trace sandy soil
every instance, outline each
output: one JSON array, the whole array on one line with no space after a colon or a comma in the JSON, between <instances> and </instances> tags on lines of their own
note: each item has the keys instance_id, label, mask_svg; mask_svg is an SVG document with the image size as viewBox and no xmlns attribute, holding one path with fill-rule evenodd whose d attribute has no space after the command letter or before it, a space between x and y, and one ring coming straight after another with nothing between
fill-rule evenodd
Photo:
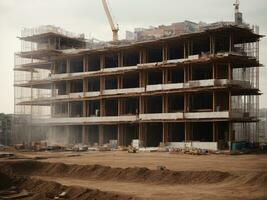
<instances>
[{"instance_id":1,"label":"sandy soil","mask_svg":"<svg viewBox=\"0 0 267 200\"><path fill-rule=\"evenodd\" d=\"M267 199L267 194L264 190L260 190L255 186L240 186L236 183L207 184L195 185L163 185L145 184L139 183L107 181L85 180L78 179L50 177L43 177L34 177L42 180L51 181L55 181L67 186L78 186L90 188L95 189L99 189L103 191L126 194L131 196L135 196L143 199L166 200L176 199L189 200L193 200L210 199L214 200L237 199Z\"/></svg>"},{"instance_id":2,"label":"sandy soil","mask_svg":"<svg viewBox=\"0 0 267 200\"><path fill-rule=\"evenodd\" d=\"M72 186L84 188L97 189L101 191L125 195L142 199L169 200L173 199L194 200L202 199L211 200L238 199L242 200L257 199L267 199L267 155L241 155L237 156L223 155L211 155L199 156L179 154L159 153L142 153L130 154L126 152L95 152L73 153L47 153L49 152L35 153L21 153L18 155L28 159L38 157L42 163L30 169L34 164L26 165L27 170L21 171L17 169L20 165L16 166L13 170L44 181L54 181L66 186L72 187ZM169 172L163 172L156 170L158 166L166 166ZM223 178L219 178L221 173ZM188 182L183 180L192 180ZM144 170L144 167L149 169ZM65 163L66 165L58 163Z\"/></svg>"},{"instance_id":3,"label":"sandy soil","mask_svg":"<svg viewBox=\"0 0 267 200\"><path fill-rule=\"evenodd\" d=\"M205 170L232 171L267 171L267 154L257 155L237 155L233 156L227 155L214 155L216 154L199 156L191 155L180 154L158 153L151 153L141 152L143 153L130 154L126 152L118 151L114 152L95 152L73 153L53 153L45 152L37 153L33 152L29 153L30 152L19 154L28 158L41 157L49 158L44 160L46 162L60 162L68 164L74 164L85 165L96 164L114 167L119 167L123 168L136 166L139 167L146 167L152 169L156 169L156 167L161 165L165 166L169 169L174 170L194 170L198 171ZM75 154L79 154L81 156L68 157Z\"/></svg>"}]
</instances>

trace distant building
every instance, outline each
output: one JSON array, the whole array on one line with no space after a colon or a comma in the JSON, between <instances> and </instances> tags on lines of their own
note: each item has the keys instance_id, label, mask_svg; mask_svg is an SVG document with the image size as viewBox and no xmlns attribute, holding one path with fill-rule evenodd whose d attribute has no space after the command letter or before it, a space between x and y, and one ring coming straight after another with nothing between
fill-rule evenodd
<instances>
[{"instance_id":1,"label":"distant building","mask_svg":"<svg viewBox=\"0 0 267 200\"><path fill-rule=\"evenodd\" d=\"M1 113L0 116L0 144L4 145L8 145L10 144L11 132L11 123L12 115L8 115Z\"/></svg>"},{"instance_id":2,"label":"distant building","mask_svg":"<svg viewBox=\"0 0 267 200\"><path fill-rule=\"evenodd\" d=\"M260 114L259 118L260 116L259 129L259 142L262 143L267 143L267 108L262 108L264 109L260 109Z\"/></svg>"}]
</instances>

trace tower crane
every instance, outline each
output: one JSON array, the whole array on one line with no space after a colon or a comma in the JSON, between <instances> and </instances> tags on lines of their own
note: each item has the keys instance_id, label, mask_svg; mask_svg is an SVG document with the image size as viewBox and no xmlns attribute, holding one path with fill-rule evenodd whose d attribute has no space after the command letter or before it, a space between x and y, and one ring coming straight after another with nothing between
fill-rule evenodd
<instances>
[{"instance_id":1,"label":"tower crane","mask_svg":"<svg viewBox=\"0 0 267 200\"><path fill-rule=\"evenodd\" d=\"M116 26L112 18L112 16L108 5L107 0L102 0L102 3L106 14L108 19L109 23L110 24L113 35L113 40L114 42L118 41L118 33L119 29L118 24Z\"/></svg>"},{"instance_id":2,"label":"tower crane","mask_svg":"<svg viewBox=\"0 0 267 200\"><path fill-rule=\"evenodd\" d=\"M236 0L236 3L233 4L235 8L235 13L238 13L239 11L239 7L240 3L239 0Z\"/></svg>"},{"instance_id":3,"label":"tower crane","mask_svg":"<svg viewBox=\"0 0 267 200\"><path fill-rule=\"evenodd\" d=\"M235 23L239 25L243 23L243 18L242 14L239 10L240 2L239 0L235 0L237 1L233 4L235 8Z\"/></svg>"}]
</instances>

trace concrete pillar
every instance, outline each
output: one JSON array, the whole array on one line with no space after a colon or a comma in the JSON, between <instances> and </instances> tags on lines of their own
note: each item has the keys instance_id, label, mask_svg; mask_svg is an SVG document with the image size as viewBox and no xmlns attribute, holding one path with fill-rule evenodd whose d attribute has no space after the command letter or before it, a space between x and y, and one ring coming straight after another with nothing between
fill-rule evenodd
<instances>
[{"instance_id":1,"label":"concrete pillar","mask_svg":"<svg viewBox=\"0 0 267 200\"><path fill-rule=\"evenodd\" d=\"M216 40L215 36L211 35L210 38L210 53L214 55L215 55L215 48L216 48L215 44Z\"/></svg>"},{"instance_id":2,"label":"concrete pillar","mask_svg":"<svg viewBox=\"0 0 267 200\"><path fill-rule=\"evenodd\" d=\"M100 69L104 69L105 67L105 59L104 55L100 55Z\"/></svg>"},{"instance_id":3,"label":"concrete pillar","mask_svg":"<svg viewBox=\"0 0 267 200\"><path fill-rule=\"evenodd\" d=\"M118 55L118 67L123 67L124 63L123 62L124 58L123 60L123 52L119 52Z\"/></svg>"},{"instance_id":4,"label":"concrete pillar","mask_svg":"<svg viewBox=\"0 0 267 200\"><path fill-rule=\"evenodd\" d=\"M144 148L146 145L146 125L143 123L139 123L139 140L143 142Z\"/></svg>"},{"instance_id":5,"label":"concrete pillar","mask_svg":"<svg viewBox=\"0 0 267 200\"><path fill-rule=\"evenodd\" d=\"M217 77L217 67L214 62L212 65L213 79L216 79Z\"/></svg>"},{"instance_id":6,"label":"concrete pillar","mask_svg":"<svg viewBox=\"0 0 267 200\"><path fill-rule=\"evenodd\" d=\"M89 138L88 127L85 125L83 125L82 128L82 144L88 145L89 143Z\"/></svg>"},{"instance_id":7,"label":"concrete pillar","mask_svg":"<svg viewBox=\"0 0 267 200\"><path fill-rule=\"evenodd\" d=\"M167 84L168 82L168 69L163 69L162 72L162 82L163 84Z\"/></svg>"},{"instance_id":8,"label":"concrete pillar","mask_svg":"<svg viewBox=\"0 0 267 200\"><path fill-rule=\"evenodd\" d=\"M69 140L71 140L71 137L70 126L65 126L65 128L67 135L66 133L67 137L67 143L70 144L73 142Z\"/></svg>"},{"instance_id":9,"label":"concrete pillar","mask_svg":"<svg viewBox=\"0 0 267 200\"><path fill-rule=\"evenodd\" d=\"M184 47L184 58L185 60L188 56L187 53L187 41L186 39L183 43Z\"/></svg>"},{"instance_id":10,"label":"concrete pillar","mask_svg":"<svg viewBox=\"0 0 267 200\"><path fill-rule=\"evenodd\" d=\"M71 115L71 105L69 101L68 103L68 117L72 116Z\"/></svg>"},{"instance_id":11,"label":"concrete pillar","mask_svg":"<svg viewBox=\"0 0 267 200\"><path fill-rule=\"evenodd\" d=\"M216 122L213 122L213 142L217 142L217 127L216 124L217 126Z\"/></svg>"},{"instance_id":12,"label":"concrete pillar","mask_svg":"<svg viewBox=\"0 0 267 200\"><path fill-rule=\"evenodd\" d=\"M189 65L188 70L188 81L191 81L192 79L192 64L187 64Z\"/></svg>"},{"instance_id":13,"label":"concrete pillar","mask_svg":"<svg viewBox=\"0 0 267 200\"><path fill-rule=\"evenodd\" d=\"M119 147L120 146L125 146L124 138L124 134L125 134L123 130L123 124L118 124L118 130L117 128L118 132L118 136L117 137Z\"/></svg>"},{"instance_id":14,"label":"concrete pillar","mask_svg":"<svg viewBox=\"0 0 267 200\"><path fill-rule=\"evenodd\" d=\"M229 52L232 52L233 50L234 44L233 39L233 35L231 32L229 35Z\"/></svg>"},{"instance_id":15,"label":"concrete pillar","mask_svg":"<svg viewBox=\"0 0 267 200\"><path fill-rule=\"evenodd\" d=\"M69 73L70 73L70 59L67 59L66 66L66 72Z\"/></svg>"},{"instance_id":16,"label":"concrete pillar","mask_svg":"<svg viewBox=\"0 0 267 200\"><path fill-rule=\"evenodd\" d=\"M165 122L163 122L163 138L162 136L163 141L162 142L166 144L167 143L169 142L169 124Z\"/></svg>"},{"instance_id":17,"label":"concrete pillar","mask_svg":"<svg viewBox=\"0 0 267 200\"><path fill-rule=\"evenodd\" d=\"M86 111L88 111L88 110L87 106L88 107L90 106L88 105L86 100L83 100L83 117L88 117L86 116L90 113Z\"/></svg>"},{"instance_id":18,"label":"concrete pillar","mask_svg":"<svg viewBox=\"0 0 267 200\"><path fill-rule=\"evenodd\" d=\"M88 78L83 78L83 95L85 96L88 91Z\"/></svg>"},{"instance_id":19,"label":"concrete pillar","mask_svg":"<svg viewBox=\"0 0 267 200\"><path fill-rule=\"evenodd\" d=\"M66 94L69 94L71 91L71 83L68 79L66 82Z\"/></svg>"},{"instance_id":20,"label":"concrete pillar","mask_svg":"<svg viewBox=\"0 0 267 200\"><path fill-rule=\"evenodd\" d=\"M165 61L166 62L167 61L169 56L168 55L168 47L166 44L162 49L162 57L163 63Z\"/></svg>"},{"instance_id":21,"label":"concrete pillar","mask_svg":"<svg viewBox=\"0 0 267 200\"><path fill-rule=\"evenodd\" d=\"M229 116L231 119L232 109L232 98L231 91L229 91Z\"/></svg>"},{"instance_id":22,"label":"concrete pillar","mask_svg":"<svg viewBox=\"0 0 267 200\"><path fill-rule=\"evenodd\" d=\"M100 94L102 94L105 89L105 78L106 77L102 76L100 78Z\"/></svg>"},{"instance_id":23,"label":"concrete pillar","mask_svg":"<svg viewBox=\"0 0 267 200\"><path fill-rule=\"evenodd\" d=\"M100 99L100 114L101 118L103 115L104 117L106 113L105 110L105 100L104 99Z\"/></svg>"},{"instance_id":24,"label":"concrete pillar","mask_svg":"<svg viewBox=\"0 0 267 200\"><path fill-rule=\"evenodd\" d=\"M139 87L145 87L147 84L147 72L145 71L140 71L139 74Z\"/></svg>"},{"instance_id":25,"label":"concrete pillar","mask_svg":"<svg viewBox=\"0 0 267 200\"><path fill-rule=\"evenodd\" d=\"M189 94L185 93L184 94L184 110L185 114L187 112L189 112Z\"/></svg>"},{"instance_id":26,"label":"concrete pillar","mask_svg":"<svg viewBox=\"0 0 267 200\"><path fill-rule=\"evenodd\" d=\"M164 94L162 97L162 112L164 113L168 113L168 98L167 94Z\"/></svg>"},{"instance_id":27,"label":"concrete pillar","mask_svg":"<svg viewBox=\"0 0 267 200\"><path fill-rule=\"evenodd\" d=\"M228 80L232 80L232 68L231 63L228 63Z\"/></svg>"},{"instance_id":28,"label":"concrete pillar","mask_svg":"<svg viewBox=\"0 0 267 200\"><path fill-rule=\"evenodd\" d=\"M190 135L191 130L190 126L192 125L188 122L185 122L185 142L191 141L189 140L191 139L190 137L191 133Z\"/></svg>"},{"instance_id":29,"label":"concrete pillar","mask_svg":"<svg viewBox=\"0 0 267 200\"><path fill-rule=\"evenodd\" d=\"M216 95L214 91L212 93L213 99L212 103L213 105L212 104L213 112L216 112Z\"/></svg>"},{"instance_id":30,"label":"concrete pillar","mask_svg":"<svg viewBox=\"0 0 267 200\"><path fill-rule=\"evenodd\" d=\"M139 99L139 112L140 114L144 114L145 112L145 97L144 96L140 96Z\"/></svg>"},{"instance_id":31,"label":"concrete pillar","mask_svg":"<svg viewBox=\"0 0 267 200\"><path fill-rule=\"evenodd\" d=\"M86 55L84 56L83 57L83 71L86 72L88 71L88 56Z\"/></svg>"},{"instance_id":32,"label":"concrete pillar","mask_svg":"<svg viewBox=\"0 0 267 200\"><path fill-rule=\"evenodd\" d=\"M99 145L102 146L103 146L104 142L104 129L103 125L99 125Z\"/></svg>"}]
</instances>

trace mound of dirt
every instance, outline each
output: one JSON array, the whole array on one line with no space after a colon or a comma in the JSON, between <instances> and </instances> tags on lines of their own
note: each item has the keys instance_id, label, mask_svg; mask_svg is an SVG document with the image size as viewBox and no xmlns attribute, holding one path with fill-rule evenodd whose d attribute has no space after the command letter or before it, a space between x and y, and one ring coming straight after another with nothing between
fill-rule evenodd
<instances>
[{"instance_id":1,"label":"mound of dirt","mask_svg":"<svg viewBox=\"0 0 267 200\"><path fill-rule=\"evenodd\" d=\"M206 183L204 184L218 183L223 181L226 179L235 177L233 175L227 172L213 171L182 171L160 170L152 170L145 168L140 168L136 167L132 168L113 168L105 166L97 165L69 165L61 163L50 163L34 161L19 161L15 162L10 162L5 164L2 168L6 167L17 173L21 175L43 176L58 177L67 177L83 179L109 180L114 181L144 182L148 183L165 184L193 184Z\"/></svg>"},{"instance_id":2,"label":"mound of dirt","mask_svg":"<svg viewBox=\"0 0 267 200\"><path fill-rule=\"evenodd\" d=\"M27 196L22 199L28 200L51 199L72 199L81 200L85 199L104 200L108 199L113 200L124 200L137 199L130 196L118 194L110 192L105 192L98 190L94 189L90 189L79 187L70 187L64 186L58 183L40 180L32 178L18 177L2 171L0 168L0 191L1 191L0 195L0 199L4 197L5 190L8 190L11 186L16 188L17 191L26 191Z\"/></svg>"},{"instance_id":3,"label":"mound of dirt","mask_svg":"<svg viewBox=\"0 0 267 200\"><path fill-rule=\"evenodd\" d=\"M8 175L1 172L0 173L0 181L1 179L0 184L0 190L3 190L8 188L12 186L12 181L10 177Z\"/></svg>"}]
</instances>

